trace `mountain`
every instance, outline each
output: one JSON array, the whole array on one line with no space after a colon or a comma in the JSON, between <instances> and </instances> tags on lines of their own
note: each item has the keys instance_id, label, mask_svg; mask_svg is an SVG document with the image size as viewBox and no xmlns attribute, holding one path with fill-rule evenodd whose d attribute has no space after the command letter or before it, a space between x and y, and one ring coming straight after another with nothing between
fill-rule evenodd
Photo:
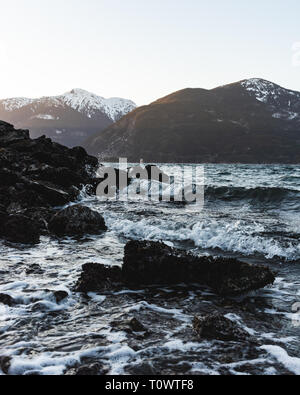
<instances>
[{"instance_id":1,"label":"mountain","mask_svg":"<svg viewBox=\"0 0 300 395\"><path fill-rule=\"evenodd\" d=\"M136 108L135 103L129 100L118 98L107 99L80 89L75 89L62 95L53 97L43 97L38 99L16 98L8 99L0 101L0 119L13 124L18 128L23 129L30 129L31 137L34 138L45 135L55 141L70 147L78 145L89 136L106 128L129 112Z\"/></svg>"},{"instance_id":2,"label":"mountain","mask_svg":"<svg viewBox=\"0 0 300 395\"><path fill-rule=\"evenodd\" d=\"M83 145L90 153L98 155L103 159L113 159L125 157L132 161L138 161L142 158L148 162L244 163L300 163L300 92L290 91L264 79L249 79L210 90L200 89L186 89L176 92L149 105L138 108L105 130L89 138Z\"/></svg>"}]
</instances>

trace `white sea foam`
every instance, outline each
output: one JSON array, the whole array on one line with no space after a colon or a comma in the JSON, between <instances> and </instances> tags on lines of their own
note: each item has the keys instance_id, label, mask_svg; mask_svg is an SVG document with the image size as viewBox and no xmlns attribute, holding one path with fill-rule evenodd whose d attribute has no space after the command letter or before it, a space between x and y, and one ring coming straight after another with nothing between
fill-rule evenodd
<instances>
[{"instance_id":1,"label":"white sea foam","mask_svg":"<svg viewBox=\"0 0 300 395\"><path fill-rule=\"evenodd\" d=\"M169 341L162 346L163 348L167 348L169 352L178 351L187 352L191 351L195 351L202 347L200 343L188 342L184 343L181 339L175 339Z\"/></svg>"},{"instance_id":2,"label":"white sea foam","mask_svg":"<svg viewBox=\"0 0 300 395\"><path fill-rule=\"evenodd\" d=\"M102 303L106 300L106 296L102 296L96 293L90 292L89 291L88 295L93 301L98 303Z\"/></svg>"},{"instance_id":3,"label":"white sea foam","mask_svg":"<svg viewBox=\"0 0 300 395\"><path fill-rule=\"evenodd\" d=\"M300 358L294 357L289 356L287 352L282 347L271 345L265 345L260 348L266 351L271 355L280 363L286 367L289 371L297 375L300 375Z\"/></svg>"},{"instance_id":4,"label":"white sea foam","mask_svg":"<svg viewBox=\"0 0 300 395\"><path fill-rule=\"evenodd\" d=\"M106 214L106 222L111 230L126 237L158 241L164 240L169 242L178 241L190 241L194 242L195 246L205 249L217 249L249 255L260 254L269 259L276 257L292 261L300 258L300 244L293 244L292 242L284 244L278 240L271 237L264 237L257 234L267 230L261 225L256 223L248 224L239 221L235 221L224 223L220 221L210 220L205 220L202 222L197 222L190 226L178 222L156 219L142 219L137 222L127 219L120 219L116 220L115 216Z\"/></svg>"}]
</instances>

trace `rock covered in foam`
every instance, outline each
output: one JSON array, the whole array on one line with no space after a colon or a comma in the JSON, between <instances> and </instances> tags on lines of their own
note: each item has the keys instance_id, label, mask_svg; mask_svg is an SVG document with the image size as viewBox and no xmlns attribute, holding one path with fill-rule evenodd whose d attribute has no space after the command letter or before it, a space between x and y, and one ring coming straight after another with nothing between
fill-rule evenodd
<instances>
[{"instance_id":1,"label":"rock covered in foam","mask_svg":"<svg viewBox=\"0 0 300 395\"><path fill-rule=\"evenodd\" d=\"M7 219L5 223L2 231L2 235L6 240L14 243L29 244L35 244L39 243L40 239L40 233L36 222L29 218L23 215L10 215Z\"/></svg>"}]
</instances>

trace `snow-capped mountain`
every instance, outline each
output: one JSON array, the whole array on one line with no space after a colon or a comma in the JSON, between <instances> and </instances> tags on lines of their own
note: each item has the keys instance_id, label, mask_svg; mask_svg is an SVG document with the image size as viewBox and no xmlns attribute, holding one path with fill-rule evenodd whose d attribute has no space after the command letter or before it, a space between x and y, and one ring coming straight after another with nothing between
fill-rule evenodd
<instances>
[{"instance_id":1,"label":"snow-capped mountain","mask_svg":"<svg viewBox=\"0 0 300 395\"><path fill-rule=\"evenodd\" d=\"M44 97L36 99L22 98L13 98L0 101L0 119L12 123L18 128L26 128L30 129L32 137L37 137L44 134L56 141L64 144L70 146L78 145L87 137L106 128L136 108L136 104L130 100L119 98L111 98L107 99L81 89L74 89L62 95L51 97Z\"/></svg>"},{"instance_id":2,"label":"snow-capped mountain","mask_svg":"<svg viewBox=\"0 0 300 395\"><path fill-rule=\"evenodd\" d=\"M109 160L124 157L133 162L137 162L142 158L148 162L239 163L300 163L300 92L294 92L262 79L254 78L215 88L211 90L201 89L184 89L160 99L148 106L141 107L127 115L101 133L94 135L85 142L84 146L90 153Z\"/></svg>"},{"instance_id":3,"label":"snow-capped mountain","mask_svg":"<svg viewBox=\"0 0 300 395\"><path fill-rule=\"evenodd\" d=\"M285 89L280 86L268 81L261 79L254 78L254 79L245 80L241 82L242 87L245 88L248 93L253 96L259 101L265 103L273 112L272 117L285 120L292 120L296 119L300 120L300 92Z\"/></svg>"}]
</instances>

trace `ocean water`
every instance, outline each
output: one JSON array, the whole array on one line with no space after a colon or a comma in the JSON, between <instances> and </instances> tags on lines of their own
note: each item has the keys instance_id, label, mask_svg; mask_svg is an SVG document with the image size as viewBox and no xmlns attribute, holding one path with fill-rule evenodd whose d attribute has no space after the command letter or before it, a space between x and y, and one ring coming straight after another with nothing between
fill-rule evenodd
<instances>
[{"instance_id":1,"label":"ocean water","mask_svg":"<svg viewBox=\"0 0 300 395\"><path fill-rule=\"evenodd\" d=\"M104 201L86 196L83 190L80 202L101 213L106 221L109 230L101 236L87 236L81 240L67 239L59 240L42 237L40 244L34 247L14 246L0 241L0 293L8 294L17 300L18 304L12 308L0 304L0 356L11 356L10 374L73 374L78 366L100 361L107 374L300 374L300 315L292 309L300 299L300 166L226 165L205 165L205 197L203 210L191 205L137 200L128 202ZM218 297L205 287L192 287L156 288L129 290L123 289L85 296L73 293L72 289L80 274L82 263L93 262L122 266L124 246L129 239L164 241L173 246L189 250L195 254L235 257L247 262L270 266L278 275L274 285L238 298L226 299ZM256 343L240 343L201 340L196 337L192 328L193 316L220 311L243 328L256 339ZM126 333L120 324L135 316L149 331L147 336ZM52 293L56 290L68 291L69 297L57 304ZM167 174L178 171L178 166L160 165ZM40 266L42 273L27 273L34 263ZM145 181L141 187L148 189Z\"/></svg>"}]
</instances>

